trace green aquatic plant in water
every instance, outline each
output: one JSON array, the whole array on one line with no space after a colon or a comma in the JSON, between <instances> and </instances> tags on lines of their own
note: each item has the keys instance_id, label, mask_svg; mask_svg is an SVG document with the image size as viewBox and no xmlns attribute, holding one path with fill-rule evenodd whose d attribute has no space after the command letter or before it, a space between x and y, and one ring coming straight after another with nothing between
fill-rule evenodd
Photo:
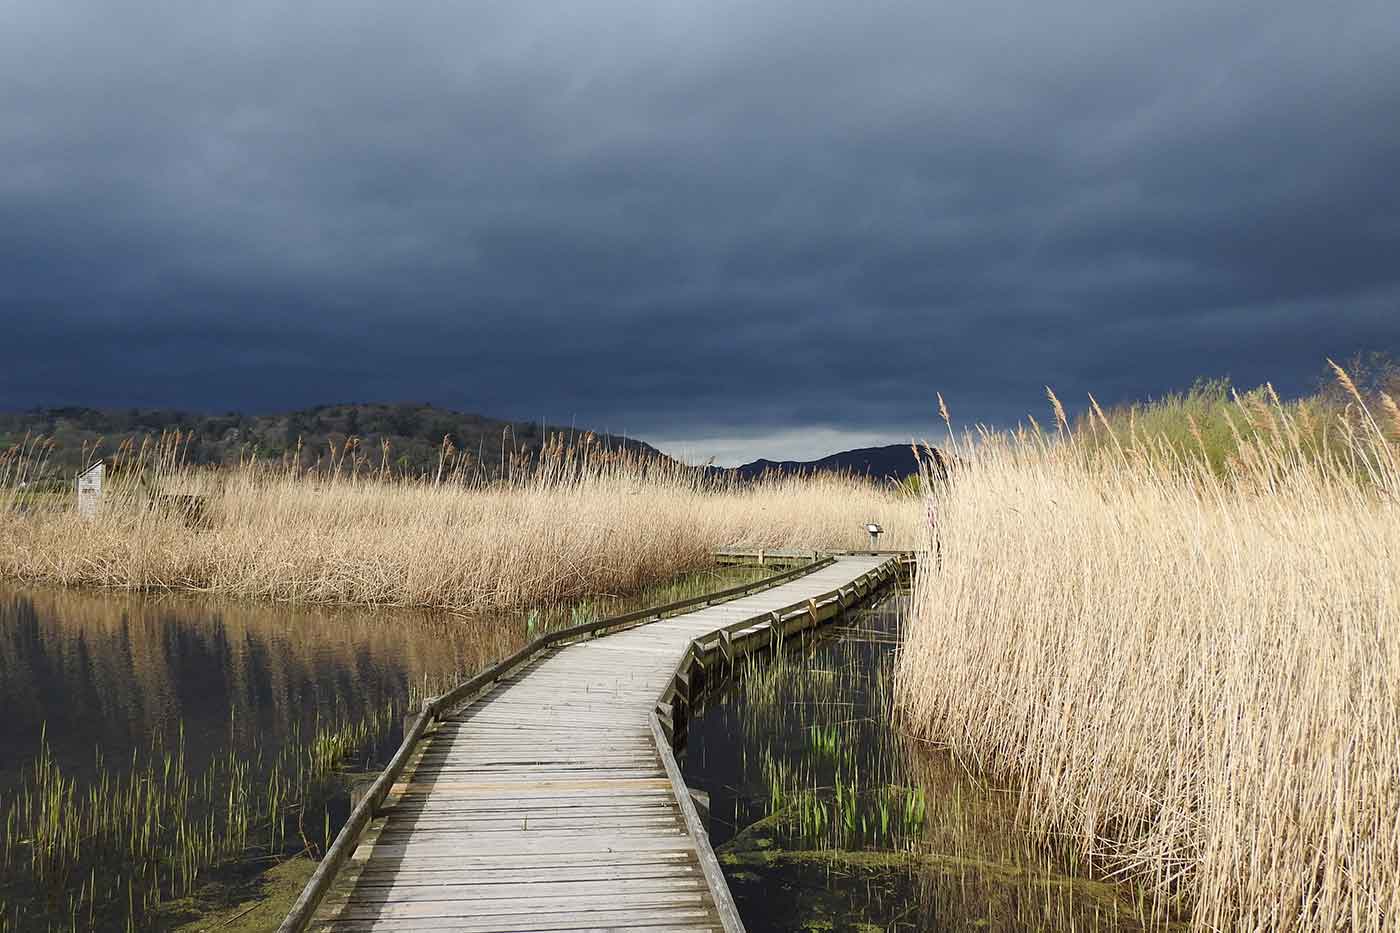
<instances>
[{"instance_id":1,"label":"green aquatic plant in water","mask_svg":"<svg viewBox=\"0 0 1400 933\"><path fill-rule=\"evenodd\" d=\"M764 775L768 796L766 815L773 818L774 831L792 848L841 850L866 848L900 851L910 848L923 826L926 810L923 787L884 783L870 785L862 784L858 775L847 777L838 772L830 785L808 783L799 779L797 770L776 759L765 763Z\"/></svg>"},{"instance_id":2,"label":"green aquatic plant in water","mask_svg":"<svg viewBox=\"0 0 1400 933\"><path fill-rule=\"evenodd\" d=\"M824 727L816 725L809 727L809 734L811 747L817 753L832 756L836 754L838 738L837 728L834 724Z\"/></svg>"},{"instance_id":3,"label":"green aquatic plant in water","mask_svg":"<svg viewBox=\"0 0 1400 933\"><path fill-rule=\"evenodd\" d=\"M893 658L900 641L903 599L898 597L768 659L754 657L738 664L735 680L716 689L716 699L690 728L686 779L710 791L713 809L711 833L737 903L750 927L778 930L1083 930L1118 931L1168 927L1127 890L1093 876L1095 868L1028 838L1017 829L1018 796L1010 789L987 787L950 758L911 745L892 718ZM703 764L712 741L724 761L738 760L738 773L706 774Z\"/></svg>"},{"instance_id":4,"label":"green aquatic plant in water","mask_svg":"<svg viewBox=\"0 0 1400 933\"><path fill-rule=\"evenodd\" d=\"M46 741L42 741L29 774L17 789L0 799L3 827L0 862L0 930L140 928L141 918L163 899L191 894L219 866L251 858L273 858L298 851L322 852L332 836L332 800L345 794L340 771L351 754L391 733L402 709L390 705L359 721L317 724L305 738L295 735L267 760L256 752L251 758L233 748L195 775L188 769L182 729L173 748L154 747L142 758L134 752L128 767L116 769L98 756L93 777L83 788L55 762Z\"/></svg>"}]
</instances>

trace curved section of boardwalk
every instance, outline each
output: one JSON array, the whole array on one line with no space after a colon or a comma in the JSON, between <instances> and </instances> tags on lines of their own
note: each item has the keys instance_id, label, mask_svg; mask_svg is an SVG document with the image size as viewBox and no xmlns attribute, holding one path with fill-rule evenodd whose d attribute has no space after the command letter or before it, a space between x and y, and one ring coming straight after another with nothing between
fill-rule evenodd
<instances>
[{"instance_id":1,"label":"curved section of boardwalk","mask_svg":"<svg viewBox=\"0 0 1400 933\"><path fill-rule=\"evenodd\" d=\"M643 929L722 930L722 920L649 723L652 710L693 639L849 584L891 558L884 556L851 556L774 589L606 637L556 649L503 678L464 712L445 718L421 744L407 780L396 785L333 892L327 898L313 928L328 931L408 930L529 931Z\"/></svg>"}]
</instances>

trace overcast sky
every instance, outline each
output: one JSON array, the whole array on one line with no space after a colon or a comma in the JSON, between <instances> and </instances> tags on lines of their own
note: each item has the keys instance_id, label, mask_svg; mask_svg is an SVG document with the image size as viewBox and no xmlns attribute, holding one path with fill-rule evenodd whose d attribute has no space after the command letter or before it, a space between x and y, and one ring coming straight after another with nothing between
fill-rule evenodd
<instances>
[{"instance_id":1,"label":"overcast sky","mask_svg":"<svg viewBox=\"0 0 1400 933\"><path fill-rule=\"evenodd\" d=\"M477 2L2 0L0 21L0 407L67 404L270 411L334 401L417 400L491 415L620 430L696 459L796 458L932 433L939 390L960 422L1008 423L1042 406L1043 384L1074 400L1090 390L1105 402L1160 393L1212 374L1301 392L1320 374L1324 356L1400 348L1400 5L1391 0L950 2L670 1Z\"/></svg>"}]
</instances>

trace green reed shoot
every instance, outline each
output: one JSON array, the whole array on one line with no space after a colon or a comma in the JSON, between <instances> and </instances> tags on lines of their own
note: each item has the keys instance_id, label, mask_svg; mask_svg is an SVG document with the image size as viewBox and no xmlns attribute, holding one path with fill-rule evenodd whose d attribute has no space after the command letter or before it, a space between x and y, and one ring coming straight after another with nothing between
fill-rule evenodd
<instances>
[{"instance_id":1,"label":"green reed shoot","mask_svg":"<svg viewBox=\"0 0 1400 933\"><path fill-rule=\"evenodd\" d=\"M4 833L0 845L0 932L55 925L85 928L104 925L135 928L159 901L192 893L218 867L250 856L287 854L290 832L298 832L297 848L321 849L332 836L328 800L344 791L336 774L349 754L389 733L402 711L394 703L359 721L318 723L306 738L296 733L268 760L258 751L250 757L232 747L196 774L189 769L182 729L173 748L153 747L143 759L134 754L127 768L113 768L98 756L94 776L84 791L55 761L45 733L31 769L19 787L0 801ZM319 841L304 838L302 813L312 803L324 807Z\"/></svg>"}]
</instances>

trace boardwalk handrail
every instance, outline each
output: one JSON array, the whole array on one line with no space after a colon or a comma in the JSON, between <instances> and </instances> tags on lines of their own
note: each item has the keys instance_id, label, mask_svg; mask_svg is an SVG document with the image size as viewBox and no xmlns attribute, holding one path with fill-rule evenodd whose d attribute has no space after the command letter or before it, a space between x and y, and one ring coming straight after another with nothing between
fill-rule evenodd
<instances>
[{"instance_id":1,"label":"boardwalk handrail","mask_svg":"<svg viewBox=\"0 0 1400 933\"><path fill-rule=\"evenodd\" d=\"M922 554L927 552L902 548L863 548L843 550L756 549L721 548L713 552L717 558L729 558L734 563L746 562L755 560L762 564L770 560L812 560L828 556L899 556L907 558Z\"/></svg>"},{"instance_id":2,"label":"boardwalk handrail","mask_svg":"<svg viewBox=\"0 0 1400 933\"><path fill-rule=\"evenodd\" d=\"M617 616L562 628L536 638L518 651L441 695L427 700L418 714L406 726L403 740L388 764L355 807L278 929L278 933L303 933L314 916L326 892L412 755L413 748L435 719L441 718L442 713L455 708L511 670L543 651L565 641L588 637L604 631L622 630L656 622L680 611L735 599L768 589L806 575L834 563L835 558L828 556L806 565L793 568L751 583Z\"/></svg>"},{"instance_id":3,"label":"boardwalk handrail","mask_svg":"<svg viewBox=\"0 0 1400 933\"><path fill-rule=\"evenodd\" d=\"M704 668L704 658L718 651L723 660L732 664L735 658L734 635L752 630L754 635L766 630L764 640L769 646L782 641L788 623L807 615L811 623L798 628L813 627L820 623L824 611L837 603L842 611L853 601L862 598L897 572L893 567L909 552L890 552L889 558L851 582L828 592L732 623L691 640L666 687L658 698L649 716L652 735L681 811L725 933L744 933L745 929L720 865L696 810L674 754L674 705L677 701L690 706L693 666ZM768 617L762 622L755 621L762 616Z\"/></svg>"},{"instance_id":4,"label":"boardwalk handrail","mask_svg":"<svg viewBox=\"0 0 1400 933\"><path fill-rule=\"evenodd\" d=\"M813 597L806 598L782 607L740 620L693 639L681 659L668 685L656 702L654 712L662 716L661 724L668 737L672 735L673 704L676 700L689 705L689 668L698 660L718 651L728 663L734 660L734 636L744 634L754 637L763 632L765 642L770 645L781 642L789 623L806 616L812 625L797 625L798 630L819 623L823 611L836 604L843 610L866 595L896 572L893 565L904 560L911 552L889 552L888 559L849 583Z\"/></svg>"}]
</instances>

